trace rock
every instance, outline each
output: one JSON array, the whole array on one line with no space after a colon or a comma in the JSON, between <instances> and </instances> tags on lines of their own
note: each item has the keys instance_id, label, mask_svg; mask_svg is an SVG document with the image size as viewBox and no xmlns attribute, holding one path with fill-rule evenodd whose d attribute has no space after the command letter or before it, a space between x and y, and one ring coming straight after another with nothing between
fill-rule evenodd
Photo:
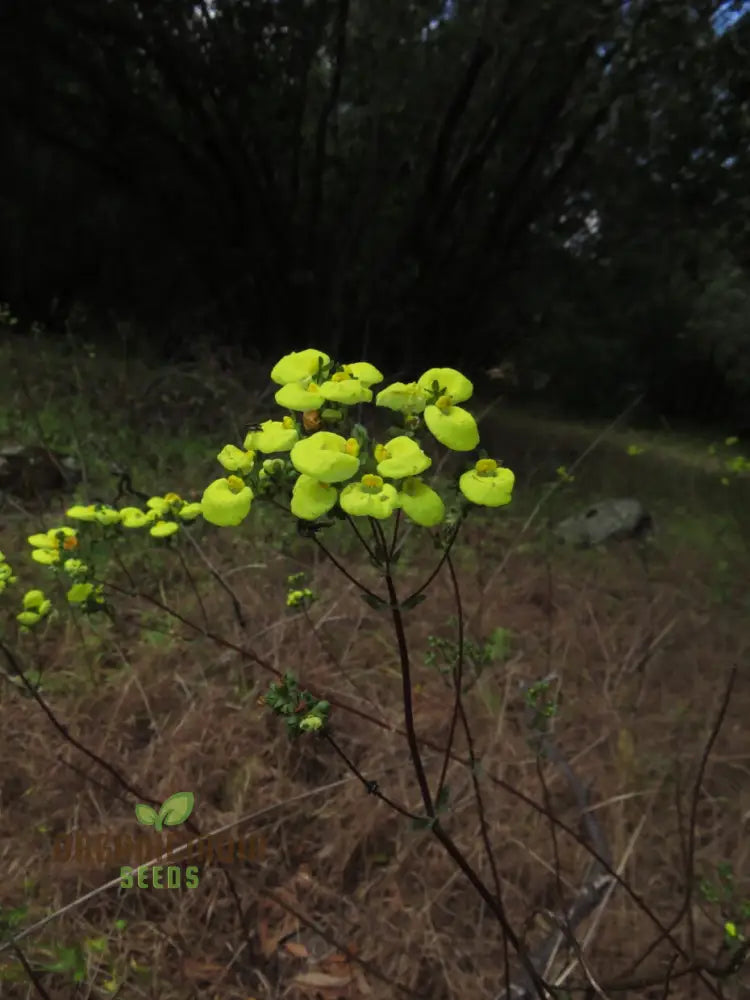
<instances>
[{"instance_id":1,"label":"rock","mask_svg":"<svg viewBox=\"0 0 750 1000\"><path fill-rule=\"evenodd\" d=\"M641 538L654 528L652 518L639 501L631 498L619 498L617 499L605 499L593 504L579 514L569 517L558 524L553 532L558 541L585 548L601 544L611 539Z\"/></svg>"},{"instance_id":2,"label":"rock","mask_svg":"<svg viewBox=\"0 0 750 1000\"><path fill-rule=\"evenodd\" d=\"M28 446L14 444L0 447L0 491L9 493L23 500L33 500L41 495L72 489L81 479L81 471L75 459L71 456L58 453L39 446Z\"/></svg>"}]
</instances>

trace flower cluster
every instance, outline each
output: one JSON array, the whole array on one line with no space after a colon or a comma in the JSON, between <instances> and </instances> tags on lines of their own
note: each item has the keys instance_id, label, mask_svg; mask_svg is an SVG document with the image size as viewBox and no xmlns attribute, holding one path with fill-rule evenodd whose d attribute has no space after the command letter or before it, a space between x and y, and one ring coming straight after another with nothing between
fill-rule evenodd
<instances>
[{"instance_id":1,"label":"flower cluster","mask_svg":"<svg viewBox=\"0 0 750 1000\"><path fill-rule=\"evenodd\" d=\"M433 462L420 445L417 434L423 427L439 442L455 452L469 452L479 448L479 431L473 415L460 405L473 395L473 385L463 374L451 368L430 368L413 383L396 382L379 391L373 403L390 410L402 421L402 432L383 442L372 441L363 425L350 422L349 408L373 401L373 388L385 378L370 362L338 364L322 351L307 349L286 355L273 367L270 377L279 386L274 401L289 412L279 420L267 420L250 430L241 447L227 443L216 457L228 475L213 481L203 492L199 510L206 521L219 526L238 526L249 514L254 498L288 490L287 501L292 514L301 521L316 521L328 514L386 520L399 510L419 526L433 527L447 520L443 498L422 479ZM459 477L458 488L467 502L495 508L510 503L515 475L491 458L481 457Z\"/></svg>"},{"instance_id":2,"label":"flower cluster","mask_svg":"<svg viewBox=\"0 0 750 1000\"><path fill-rule=\"evenodd\" d=\"M14 575L11 567L7 562L4 554L0 551L0 594L10 585L16 582L17 577Z\"/></svg>"},{"instance_id":3,"label":"flower cluster","mask_svg":"<svg viewBox=\"0 0 750 1000\"><path fill-rule=\"evenodd\" d=\"M103 504L75 505L66 511L67 517L79 521L97 523L104 526L117 525L130 529L149 527L149 533L154 537L167 537L178 531L182 522L193 520L201 514L201 503L190 503L185 501L175 493L171 492L164 496L152 497L146 503L147 511L133 506L128 506L118 509Z\"/></svg>"},{"instance_id":4,"label":"flower cluster","mask_svg":"<svg viewBox=\"0 0 750 1000\"><path fill-rule=\"evenodd\" d=\"M286 604L288 608L297 608L302 607L307 608L316 599L312 589L302 585L305 575L304 573L297 573L287 577L287 585L288 589L287 593Z\"/></svg>"},{"instance_id":5,"label":"flower cluster","mask_svg":"<svg viewBox=\"0 0 750 1000\"><path fill-rule=\"evenodd\" d=\"M327 724L330 710L329 702L317 699L308 691L301 689L292 674L286 673L281 683L272 683L265 695L261 698L261 702L277 714L285 717L289 733L294 736L302 732L311 732L323 730Z\"/></svg>"}]
</instances>

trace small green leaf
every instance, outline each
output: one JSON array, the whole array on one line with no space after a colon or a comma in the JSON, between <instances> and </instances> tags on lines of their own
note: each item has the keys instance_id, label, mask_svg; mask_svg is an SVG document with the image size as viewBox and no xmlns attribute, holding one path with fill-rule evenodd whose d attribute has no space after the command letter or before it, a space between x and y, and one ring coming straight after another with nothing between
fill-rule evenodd
<instances>
[{"instance_id":1,"label":"small green leaf","mask_svg":"<svg viewBox=\"0 0 750 1000\"><path fill-rule=\"evenodd\" d=\"M416 817L412 819L411 828L414 830L418 830L429 829L434 825L435 819L434 817Z\"/></svg>"},{"instance_id":2,"label":"small green leaf","mask_svg":"<svg viewBox=\"0 0 750 1000\"><path fill-rule=\"evenodd\" d=\"M178 792L169 797L162 805L159 811L157 829L160 829L162 825L175 826L184 822L189 818L194 806L194 794L190 792Z\"/></svg>"},{"instance_id":3,"label":"small green leaf","mask_svg":"<svg viewBox=\"0 0 750 1000\"><path fill-rule=\"evenodd\" d=\"M376 595L368 593L362 593L361 596L370 606L376 610L381 610L384 608L388 607L388 603Z\"/></svg>"},{"instance_id":4,"label":"small green leaf","mask_svg":"<svg viewBox=\"0 0 750 1000\"><path fill-rule=\"evenodd\" d=\"M414 594L402 602L400 606L402 610L410 610L422 603L426 598L426 594L423 592L419 592Z\"/></svg>"},{"instance_id":5,"label":"small green leaf","mask_svg":"<svg viewBox=\"0 0 750 1000\"><path fill-rule=\"evenodd\" d=\"M158 817L156 811L150 805L142 803L138 803L135 807L136 818L140 824L147 826L153 826L156 824Z\"/></svg>"}]
</instances>

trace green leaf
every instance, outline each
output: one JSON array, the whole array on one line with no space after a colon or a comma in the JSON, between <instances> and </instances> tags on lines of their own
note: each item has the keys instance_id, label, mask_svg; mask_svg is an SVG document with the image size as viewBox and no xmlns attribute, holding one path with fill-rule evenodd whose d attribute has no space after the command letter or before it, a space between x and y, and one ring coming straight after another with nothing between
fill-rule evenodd
<instances>
[{"instance_id":1,"label":"green leaf","mask_svg":"<svg viewBox=\"0 0 750 1000\"><path fill-rule=\"evenodd\" d=\"M368 593L362 593L361 595L362 599L366 601L366 603L376 610L381 610L388 607L388 603L376 595Z\"/></svg>"},{"instance_id":2,"label":"green leaf","mask_svg":"<svg viewBox=\"0 0 750 1000\"><path fill-rule=\"evenodd\" d=\"M159 825L175 826L184 822L189 818L194 806L194 794L191 792L178 792L169 797L162 805L159 811Z\"/></svg>"},{"instance_id":3,"label":"green leaf","mask_svg":"<svg viewBox=\"0 0 750 1000\"><path fill-rule=\"evenodd\" d=\"M434 817L417 817L412 820L411 827L414 830L430 829L434 825L435 819Z\"/></svg>"},{"instance_id":4,"label":"green leaf","mask_svg":"<svg viewBox=\"0 0 750 1000\"><path fill-rule=\"evenodd\" d=\"M140 824L147 826L153 826L156 824L158 817L156 811L150 805L142 803L138 803L135 807L136 818Z\"/></svg>"},{"instance_id":5,"label":"green leaf","mask_svg":"<svg viewBox=\"0 0 750 1000\"><path fill-rule=\"evenodd\" d=\"M412 595L400 604L401 610L410 610L422 603L426 599L426 595L423 591Z\"/></svg>"}]
</instances>

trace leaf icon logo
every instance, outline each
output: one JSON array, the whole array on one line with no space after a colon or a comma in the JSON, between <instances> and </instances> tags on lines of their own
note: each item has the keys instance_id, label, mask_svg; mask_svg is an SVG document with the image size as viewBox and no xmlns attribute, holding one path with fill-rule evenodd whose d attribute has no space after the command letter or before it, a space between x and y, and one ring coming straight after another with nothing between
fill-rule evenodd
<instances>
[{"instance_id":1,"label":"leaf icon logo","mask_svg":"<svg viewBox=\"0 0 750 1000\"><path fill-rule=\"evenodd\" d=\"M153 826L156 832L161 832L164 826L176 826L185 822L192 812L194 805L194 794L190 792L178 792L167 798L161 806L158 812L150 805L143 803L136 804L135 811L138 822L146 826Z\"/></svg>"}]
</instances>

